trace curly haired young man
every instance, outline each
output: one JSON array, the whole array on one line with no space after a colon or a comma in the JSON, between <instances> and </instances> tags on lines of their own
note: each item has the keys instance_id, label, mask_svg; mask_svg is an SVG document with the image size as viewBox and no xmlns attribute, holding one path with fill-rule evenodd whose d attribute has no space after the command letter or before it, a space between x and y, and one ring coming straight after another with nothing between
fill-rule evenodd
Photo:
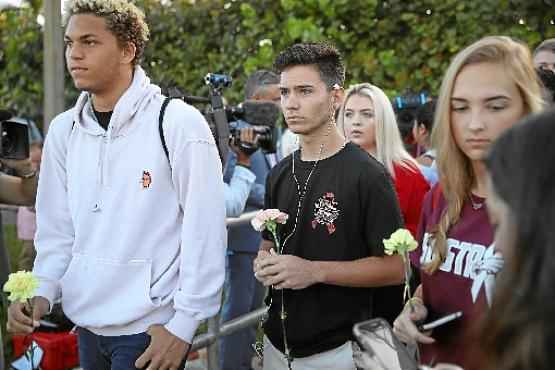
<instances>
[{"instance_id":1,"label":"curly haired young man","mask_svg":"<svg viewBox=\"0 0 555 370\"><path fill-rule=\"evenodd\" d=\"M61 298L65 314L77 324L81 366L86 370L130 369L145 368L152 370L182 369L194 334L200 321L218 312L223 281L226 238L224 195L221 166L215 142L203 117L197 110L181 101L172 99L166 110L163 127L169 155L163 149L158 129L158 120L164 98L158 86L152 84L139 64L148 38L148 28L141 11L126 0L71 0L66 3L66 21L65 36L67 67L76 87L82 91L75 106L54 119L45 143L37 203L36 261L33 271L41 282L34 300L33 318L28 317L20 304L13 304L9 310L9 330L18 333L30 333L53 303Z\"/></svg>"}]
</instances>

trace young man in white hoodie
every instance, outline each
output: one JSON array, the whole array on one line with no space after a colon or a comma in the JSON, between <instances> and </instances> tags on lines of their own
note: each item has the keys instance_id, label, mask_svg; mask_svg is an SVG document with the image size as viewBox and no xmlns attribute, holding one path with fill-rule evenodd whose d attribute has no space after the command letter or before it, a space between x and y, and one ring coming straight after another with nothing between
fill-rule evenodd
<instances>
[{"instance_id":1,"label":"young man in white hoodie","mask_svg":"<svg viewBox=\"0 0 555 370\"><path fill-rule=\"evenodd\" d=\"M178 100L172 100L167 107L163 125L169 156L169 164L159 136L158 121L163 99L159 87L153 85L138 64L148 37L148 29L142 12L126 0L71 0L66 3L66 24L65 37L67 66L76 87L83 91L74 108L55 117L45 142L37 202L36 262L33 270L40 282L33 304L33 320L27 316L21 304L12 304L9 309L9 330L18 333L30 333L54 302L61 298L65 313L78 327L81 368L91 370L146 368L150 370L181 369L194 334L200 321L218 312L223 281L226 238L223 179L216 144L202 115L195 109Z\"/></svg>"}]
</instances>

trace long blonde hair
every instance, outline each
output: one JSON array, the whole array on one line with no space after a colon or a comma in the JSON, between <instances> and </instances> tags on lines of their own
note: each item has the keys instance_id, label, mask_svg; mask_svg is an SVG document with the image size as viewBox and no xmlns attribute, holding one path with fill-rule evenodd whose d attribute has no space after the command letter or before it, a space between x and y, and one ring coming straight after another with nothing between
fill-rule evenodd
<instances>
[{"instance_id":1,"label":"long blonde hair","mask_svg":"<svg viewBox=\"0 0 555 370\"><path fill-rule=\"evenodd\" d=\"M378 87L369 83L360 83L362 84L351 85L346 92L339 114L338 121L338 126L345 134L344 119L345 107L350 97L357 95L367 97L373 102L374 108L374 114L376 150L375 158L384 165L392 177L395 177L393 164L395 163L414 171L418 168L416 162L406 150L403 144L393 108L390 101L384 92Z\"/></svg>"},{"instance_id":2,"label":"long blonde hair","mask_svg":"<svg viewBox=\"0 0 555 370\"><path fill-rule=\"evenodd\" d=\"M441 188L447 203L447 208L441 216L439 223L432 230L432 239L433 257L431 262L424 267L425 272L434 273L445 260L447 249L447 234L450 228L458 222L464 203L470 196L471 189L476 180L470 161L456 144L451 127L451 98L455 80L462 69L468 65L482 63L497 63L502 64L516 85L523 99L526 112L531 113L540 111L543 105L540 86L533 64L530 50L523 44L505 36L491 36L483 38L467 47L457 54L451 63L443 79L438 99L432 135L432 145L437 151L437 164Z\"/></svg>"}]
</instances>

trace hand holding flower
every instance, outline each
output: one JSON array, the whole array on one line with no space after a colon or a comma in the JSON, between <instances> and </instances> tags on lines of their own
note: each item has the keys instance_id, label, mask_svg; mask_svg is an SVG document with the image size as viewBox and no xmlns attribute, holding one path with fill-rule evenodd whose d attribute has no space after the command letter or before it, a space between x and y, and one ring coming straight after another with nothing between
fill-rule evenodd
<instances>
[{"instance_id":1,"label":"hand holding flower","mask_svg":"<svg viewBox=\"0 0 555 370\"><path fill-rule=\"evenodd\" d=\"M35 328L39 326L39 320L49 311L50 305L47 299L43 297L34 297L35 291L38 286L38 282L31 272L20 271L9 275L9 279L3 287L4 291L10 293L8 299L12 302L8 309L8 318L7 327L8 331L14 334L30 334Z\"/></svg>"},{"instance_id":2,"label":"hand holding flower","mask_svg":"<svg viewBox=\"0 0 555 370\"><path fill-rule=\"evenodd\" d=\"M28 300L32 298L36 289L38 286L38 281L31 272L22 271L18 271L18 272L10 274L8 280L4 285L3 290L9 293L8 299L12 302L18 301L23 302Z\"/></svg>"},{"instance_id":3,"label":"hand holding flower","mask_svg":"<svg viewBox=\"0 0 555 370\"><path fill-rule=\"evenodd\" d=\"M411 299L410 287L411 267L408 253L416 249L418 244L408 229L399 228L391 235L389 239L384 239L383 241L385 254L389 255L398 254L402 256L405 274L405 287L403 295L405 302Z\"/></svg>"},{"instance_id":4,"label":"hand holding flower","mask_svg":"<svg viewBox=\"0 0 555 370\"><path fill-rule=\"evenodd\" d=\"M267 230L271 232L277 252L273 247L268 250L260 250L253 264L253 270L257 279L266 286L267 279L271 276L267 273L262 273L261 271L264 266L263 261L272 255L281 254L282 249L277 231L278 224L285 224L289 216L285 213L277 209L266 209L258 212L255 217L250 221L255 230L260 232Z\"/></svg>"},{"instance_id":5,"label":"hand holding flower","mask_svg":"<svg viewBox=\"0 0 555 370\"><path fill-rule=\"evenodd\" d=\"M254 229L260 232L267 230L272 234L277 252L272 247L260 250L256 259L255 259L253 268L255 273L255 277L266 286L275 284L278 278L281 286L275 288L294 287L292 286L282 286L285 281L283 276L279 277L281 270L277 269L270 271L267 270L268 267L273 268L276 264L275 258L280 257L295 257L293 256L282 256L283 246L281 246L277 230L278 224L285 224L289 216L287 214L276 209L267 209L258 212L251 222ZM281 294L281 301L280 316L282 323L282 329L283 341L285 349L285 357L288 364L288 368L292 369L291 364L292 358L290 355L290 350L288 344L285 326L285 322L287 315L285 308L284 298L282 289ZM268 310L271 309L272 304L270 299Z\"/></svg>"},{"instance_id":6,"label":"hand holding flower","mask_svg":"<svg viewBox=\"0 0 555 370\"><path fill-rule=\"evenodd\" d=\"M296 290L305 288L321 281L321 271L318 270L314 262L292 255L279 255L275 253L259 261L258 270L254 272L256 277L264 286L273 286L274 289L291 289Z\"/></svg>"}]
</instances>

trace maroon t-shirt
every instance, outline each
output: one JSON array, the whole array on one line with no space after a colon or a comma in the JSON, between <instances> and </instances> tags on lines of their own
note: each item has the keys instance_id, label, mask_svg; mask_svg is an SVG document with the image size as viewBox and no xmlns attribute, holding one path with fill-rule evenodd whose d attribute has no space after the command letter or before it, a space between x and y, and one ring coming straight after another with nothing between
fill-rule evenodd
<instances>
[{"instance_id":1,"label":"maroon t-shirt","mask_svg":"<svg viewBox=\"0 0 555 370\"><path fill-rule=\"evenodd\" d=\"M483 198L473 197L475 205L481 204L480 209L475 209L470 201L465 202L460 219L451 229L448 234L448 249L445 261L436 272L430 275L421 270L420 274L424 301L429 312L427 322L459 310L463 312L463 317L435 329L431 335L437 342L421 346L421 358L423 364L442 362L451 363L463 366L467 356L476 343L469 343L473 329L487 309L485 289L483 285L473 299L471 291L476 275L472 267L486 255L493 251L493 229L489 221ZM410 256L412 264L418 268L431 260L430 230L437 224L443 211L447 206L445 198L435 187L425 197L418 233L419 247Z\"/></svg>"}]
</instances>

